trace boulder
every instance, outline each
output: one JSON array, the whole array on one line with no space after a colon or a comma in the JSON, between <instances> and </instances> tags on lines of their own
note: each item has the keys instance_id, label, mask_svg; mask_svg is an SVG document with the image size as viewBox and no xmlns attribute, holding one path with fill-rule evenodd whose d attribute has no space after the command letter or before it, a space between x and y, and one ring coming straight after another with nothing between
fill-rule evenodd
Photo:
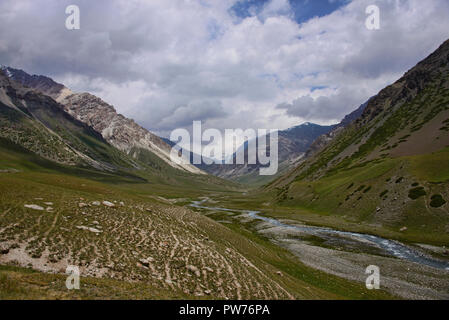
<instances>
[{"instance_id":1,"label":"boulder","mask_svg":"<svg viewBox=\"0 0 449 320\"><path fill-rule=\"evenodd\" d=\"M111 202L107 201L103 201L103 205L107 206L108 207L115 207L115 204Z\"/></svg>"},{"instance_id":2,"label":"boulder","mask_svg":"<svg viewBox=\"0 0 449 320\"><path fill-rule=\"evenodd\" d=\"M9 252L9 246L7 244L3 243L1 243L0 246L0 254L8 254Z\"/></svg>"},{"instance_id":3,"label":"boulder","mask_svg":"<svg viewBox=\"0 0 449 320\"><path fill-rule=\"evenodd\" d=\"M44 210L44 208L38 205L32 204L30 205L24 205L24 207L35 210L42 211Z\"/></svg>"}]
</instances>

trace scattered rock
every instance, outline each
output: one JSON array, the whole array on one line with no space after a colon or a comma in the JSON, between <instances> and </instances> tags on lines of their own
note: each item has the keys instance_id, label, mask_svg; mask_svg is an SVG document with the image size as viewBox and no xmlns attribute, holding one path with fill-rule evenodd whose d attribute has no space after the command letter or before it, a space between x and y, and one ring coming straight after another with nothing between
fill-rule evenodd
<instances>
[{"instance_id":1,"label":"scattered rock","mask_svg":"<svg viewBox=\"0 0 449 320\"><path fill-rule=\"evenodd\" d=\"M43 207L33 204L29 205L24 205L24 207L35 210L43 211L44 209Z\"/></svg>"},{"instance_id":2,"label":"scattered rock","mask_svg":"<svg viewBox=\"0 0 449 320\"><path fill-rule=\"evenodd\" d=\"M9 253L9 249L10 249L8 245L3 243L1 244L0 245L0 254L7 254Z\"/></svg>"},{"instance_id":3,"label":"scattered rock","mask_svg":"<svg viewBox=\"0 0 449 320\"><path fill-rule=\"evenodd\" d=\"M404 226L405 227L403 227L398 231L402 232L406 231L408 228Z\"/></svg>"},{"instance_id":4,"label":"scattered rock","mask_svg":"<svg viewBox=\"0 0 449 320\"><path fill-rule=\"evenodd\" d=\"M149 267L150 263L151 262L146 259L142 259L144 258L140 259L139 260L139 261L143 266L148 267Z\"/></svg>"},{"instance_id":5,"label":"scattered rock","mask_svg":"<svg viewBox=\"0 0 449 320\"><path fill-rule=\"evenodd\" d=\"M81 202L78 204L79 208L87 207L88 205L88 204Z\"/></svg>"},{"instance_id":6,"label":"scattered rock","mask_svg":"<svg viewBox=\"0 0 449 320\"><path fill-rule=\"evenodd\" d=\"M101 202L104 203L102 204L108 207L115 207L115 204L111 202L107 201L105 201Z\"/></svg>"},{"instance_id":7,"label":"scattered rock","mask_svg":"<svg viewBox=\"0 0 449 320\"><path fill-rule=\"evenodd\" d=\"M48 206L52 206L53 204L53 202L44 202L44 204Z\"/></svg>"},{"instance_id":8,"label":"scattered rock","mask_svg":"<svg viewBox=\"0 0 449 320\"><path fill-rule=\"evenodd\" d=\"M376 212L378 212L382 209L379 207L378 207L376 208Z\"/></svg>"},{"instance_id":9,"label":"scattered rock","mask_svg":"<svg viewBox=\"0 0 449 320\"><path fill-rule=\"evenodd\" d=\"M54 209L51 207L47 207L46 210L48 212L53 212Z\"/></svg>"},{"instance_id":10,"label":"scattered rock","mask_svg":"<svg viewBox=\"0 0 449 320\"><path fill-rule=\"evenodd\" d=\"M276 274L280 276L282 276L283 275L281 271L277 271Z\"/></svg>"},{"instance_id":11,"label":"scattered rock","mask_svg":"<svg viewBox=\"0 0 449 320\"><path fill-rule=\"evenodd\" d=\"M101 205L100 201L93 201L91 204L94 206L100 206Z\"/></svg>"},{"instance_id":12,"label":"scattered rock","mask_svg":"<svg viewBox=\"0 0 449 320\"><path fill-rule=\"evenodd\" d=\"M199 277L201 276L201 274L199 270L196 266L190 265L188 265L186 266L187 270L188 270L194 273L195 273L196 276Z\"/></svg>"},{"instance_id":13,"label":"scattered rock","mask_svg":"<svg viewBox=\"0 0 449 320\"><path fill-rule=\"evenodd\" d=\"M119 206L124 206L125 205L124 202L121 201L119 204L121 205Z\"/></svg>"},{"instance_id":14,"label":"scattered rock","mask_svg":"<svg viewBox=\"0 0 449 320\"><path fill-rule=\"evenodd\" d=\"M210 295L212 291L210 290L205 290L204 293L208 295Z\"/></svg>"},{"instance_id":15,"label":"scattered rock","mask_svg":"<svg viewBox=\"0 0 449 320\"><path fill-rule=\"evenodd\" d=\"M102 232L102 231L92 227L82 226L76 226L76 228L83 230L87 230L89 231L97 234Z\"/></svg>"},{"instance_id":16,"label":"scattered rock","mask_svg":"<svg viewBox=\"0 0 449 320\"><path fill-rule=\"evenodd\" d=\"M215 271L211 268L209 267L208 267L204 267L203 269L211 273Z\"/></svg>"}]
</instances>

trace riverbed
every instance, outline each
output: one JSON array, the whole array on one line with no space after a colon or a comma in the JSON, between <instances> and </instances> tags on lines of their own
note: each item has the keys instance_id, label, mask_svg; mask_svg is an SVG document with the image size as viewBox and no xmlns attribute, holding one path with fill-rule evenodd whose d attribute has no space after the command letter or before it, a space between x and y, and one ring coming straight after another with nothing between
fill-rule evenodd
<instances>
[{"instance_id":1,"label":"riverbed","mask_svg":"<svg viewBox=\"0 0 449 320\"><path fill-rule=\"evenodd\" d=\"M266 236L279 245L289 250L297 256L303 263L312 267L347 279L364 282L366 278L365 269L368 265L377 265L381 270L383 287L402 297L412 299L449 299L449 262L432 257L429 253L396 241L373 235L336 230L331 228L288 223L272 218L263 216L260 211L231 209L208 204L209 198L191 202L190 207L206 210L212 214L215 212L228 213L230 218L242 222L254 221L254 230Z\"/></svg>"}]
</instances>

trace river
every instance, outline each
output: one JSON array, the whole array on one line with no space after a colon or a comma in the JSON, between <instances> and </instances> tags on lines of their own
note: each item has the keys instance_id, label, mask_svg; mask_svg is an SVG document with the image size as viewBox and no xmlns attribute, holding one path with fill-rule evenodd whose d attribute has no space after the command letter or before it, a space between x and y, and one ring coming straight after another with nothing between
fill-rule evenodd
<instances>
[{"instance_id":1,"label":"river","mask_svg":"<svg viewBox=\"0 0 449 320\"><path fill-rule=\"evenodd\" d=\"M383 254L434 268L445 270L449 270L449 262L435 259L423 254L412 248L395 240L391 240L376 236L367 234L350 232L336 230L326 227L321 227L301 225L292 225L281 222L279 220L262 216L260 211L230 209L226 208L205 206L204 203L209 199L202 199L204 200L194 201L189 206L196 208L208 210L235 213L242 213L254 219L263 221L274 227L279 227L296 230L302 233L328 239L334 237L339 239L336 240L341 240L341 237L346 237L359 242L363 245L369 244L381 250Z\"/></svg>"}]
</instances>

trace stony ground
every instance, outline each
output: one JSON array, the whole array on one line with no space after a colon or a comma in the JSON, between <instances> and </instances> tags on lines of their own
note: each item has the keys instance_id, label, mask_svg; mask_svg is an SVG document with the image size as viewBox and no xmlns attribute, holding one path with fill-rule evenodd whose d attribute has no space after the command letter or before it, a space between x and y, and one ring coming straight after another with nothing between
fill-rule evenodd
<instances>
[{"instance_id":1,"label":"stony ground","mask_svg":"<svg viewBox=\"0 0 449 320\"><path fill-rule=\"evenodd\" d=\"M103 277L129 281L148 281L160 287L198 296L211 295L218 298L242 299L246 298L269 299L292 298L290 294L265 275L265 271L259 269L234 248L211 239L211 234L220 234L222 226L214 222L200 218L198 214L184 208L154 203L126 203L120 200L104 199L89 200L82 198L68 199L33 198L23 200L22 208L6 209L0 213L0 238L2 249L0 264L16 264L47 272L64 273L67 265L78 265L83 276Z\"/></svg>"}]
</instances>

